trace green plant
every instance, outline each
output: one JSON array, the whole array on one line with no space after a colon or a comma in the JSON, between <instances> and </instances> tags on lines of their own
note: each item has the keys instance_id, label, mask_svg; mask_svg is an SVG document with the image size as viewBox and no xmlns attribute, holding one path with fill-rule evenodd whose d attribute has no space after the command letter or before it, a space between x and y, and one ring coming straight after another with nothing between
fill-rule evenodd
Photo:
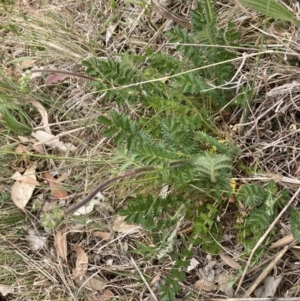
<instances>
[{"instance_id":1,"label":"green plant","mask_svg":"<svg viewBox=\"0 0 300 301\"><path fill-rule=\"evenodd\" d=\"M161 287L160 300L173 300L180 289L179 283L185 280L185 270L189 263L193 247L201 245L204 250L214 253L220 251L219 246L213 240L220 241L221 234L217 219L218 213L224 205L223 198L232 194L230 179L233 159L238 150L227 141L219 142L220 135L211 117L220 107L228 103L232 96L228 89L223 89L234 75L234 65L225 61L235 58L235 54L228 50L224 46L235 41L239 37L230 23L226 31L217 28L214 1L207 0L199 3L197 9L191 13L193 28L192 34L177 27L169 34L171 42L178 43L177 52L182 54L181 60L175 55L156 53L149 49L142 55L127 53L118 55L119 59L111 58L104 60L94 57L83 62L87 75L96 78L91 84L100 93L105 93L106 101L115 101L120 105L129 104L135 112L134 117L127 114L112 110L107 114L99 116L98 120L103 129L103 134L114 142L117 160L123 163L120 169L136 168L104 182L96 188L99 190L126 176L143 176L147 181L147 175L155 173L155 180L151 179L153 186L170 184L173 192L165 198L151 195L139 195L132 198L120 213L125 216L127 221L140 224L150 235L155 248L150 250L147 246L141 245L138 252L154 256L162 262L167 255L172 257L174 265L164 279L166 284ZM194 226L192 233L181 248L175 245L177 234L183 220L191 220ZM96 190L85 199L79 206L90 199ZM71 207L65 214L73 212ZM211 45L202 47L197 44ZM198 71L189 71L198 67Z\"/></svg>"},{"instance_id":2,"label":"green plant","mask_svg":"<svg viewBox=\"0 0 300 301\"><path fill-rule=\"evenodd\" d=\"M291 219L291 231L295 239L299 242L300 240L300 222L299 224L300 216L300 211L293 207L289 207L289 212Z\"/></svg>"},{"instance_id":3,"label":"green plant","mask_svg":"<svg viewBox=\"0 0 300 301\"><path fill-rule=\"evenodd\" d=\"M24 111L21 104L17 99L22 99L23 97L21 89L19 85L14 82L14 81L4 74L4 73L0 68L0 114L2 115L2 119L1 123L5 124L7 128L19 134L25 134L30 132L29 121L28 123L29 118Z\"/></svg>"},{"instance_id":4,"label":"green plant","mask_svg":"<svg viewBox=\"0 0 300 301\"><path fill-rule=\"evenodd\" d=\"M259 1L261 0L239 0L242 4L263 14L269 17L277 19L286 20L291 22L298 26L300 26L300 21L283 5L277 1L275 0Z\"/></svg>"},{"instance_id":5,"label":"green plant","mask_svg":"<svg viewBox=\"0 0 300 301\"><path fill-rule=\"evenodd\" d=\"M177 27L169 33L170 41L178 44L177 51L183 54L182 60L177 57L147 49L145 55L137 55L128 52L120 55L118 60L111 58L104 60L94 57L83 62L87 74L99 79L91 83L101 93L106 92L105 98L109 101L113 100L121 104L128 101L130 104L141 103L148 111L157 113L153 118L159 118L174 114L185 117L192 114L204 130L217 135L217 132L210 119L215 109L226 104L231 100L232 96L228 89L222 89L230 80L234 74L234 64L225 61L236 57L234 52L228 50L223 46L233 44L239 35L233 29L233 25L229 24L227 30L216 29L216 15L214 11L214 1L206 1L199 3L197 10L192 12L193 34ZM196 68L202 69L197 71L190 71ZM149 126L148 115L147 120Z\"/></svg>"},{"instance_id":6,"label":"green plant","mask_svg":"<svg viewBox=\"0 0 300 301\"><path fill-rule=\"evenodd\" d=\"M239 240L245 247L246 253L250 252L258 240L277 215L279 210L288 199L288 191L286 190L279 191L274 181L272 180L264 187L257 184L244 184L239 190L237 194L237 198L248 210L248 215L244 219L244 223L236 226L239 232L238 236Z\"/></svg>"}]
</instances>

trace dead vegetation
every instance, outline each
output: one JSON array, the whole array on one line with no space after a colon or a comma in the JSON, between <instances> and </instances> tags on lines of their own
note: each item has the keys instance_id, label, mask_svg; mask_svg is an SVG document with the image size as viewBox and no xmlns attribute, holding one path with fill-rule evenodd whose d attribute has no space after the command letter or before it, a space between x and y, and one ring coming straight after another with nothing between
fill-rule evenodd
<instances>
[{"instance_id":1,"label":"dead vegetation","mask_svg":"<svg viewBox=\"0 0 300 301\"><path fill-rule=\"evenodd\" d=\"M67 206L82 199L104 180L118 174L123 162L112 159L112 142L101 134L97 121L99 114L113 109L135 115L134 109L128 104L120 105L104 102L105 94L99 95L90 90L88 79L73 76L50 80L51 85L45 84L45 73L32 73L29 94L17 101L30 117L34 135L15 135L1 124L1 164L3 172L1 177L0 260L0 291L4 300L160 300L158 291L172 265L172 257L162 264L153 257L138 253L138 242L151 247L151 238L138 225L129 225L117 214L130 196L147 191L162 193L153 183L139 178L110 187L54 231L41 227L40 214L57 206ZM4 77L11 79L4 91L15 97L13 83L18 81L25 70L44 69L56 69L85 74L80 62L94 55L102 58L115 57L126 50L139 54L145 53L146 47L168 53L175 53L174 45L169 45L164 31L173 26L173 22L187 25L190 10L196 6L196 1L171 3L165 0L162 4L178 15L183 24L171 18L149 1L50 1L21 1L6 1L0 5L1 25L1 67ZM280 188L287 188L294 205L298 202L299 172L299 84L298 80L299 40L299 28L287 24L284 31L279 31L276 22L264 25L261 16L238 5L236 1L217 1L219 24L224 27L230 19L241 32L240 43L236 50L240 58L236 61L235 94L247 85L252 91L251 99L246 109L235 108L220 126L242 150L237 161L247 165L249 173L237 169L235 181L239 184L252 181L263 183L273 178ZM193 259L188 267L186 280L179 283L183 291L177 300L234 300L249 300L249 296L258 296L257 300L265 300L277 296L276 300L299 300L299 246L290 234L289 221L283 209L277 222L283 230L277 235L279 245L262 254L259 261L243 270L248 260L241 246L236 243L232 221L229 203L228 210L220 215L226 228L221 254L206 254L200 247L192 249ZM188 221L178 231L178 238L184 240L191 230ZM295 15L300 14L299 7L294 5Z\"/></svg>"}]
</instances>

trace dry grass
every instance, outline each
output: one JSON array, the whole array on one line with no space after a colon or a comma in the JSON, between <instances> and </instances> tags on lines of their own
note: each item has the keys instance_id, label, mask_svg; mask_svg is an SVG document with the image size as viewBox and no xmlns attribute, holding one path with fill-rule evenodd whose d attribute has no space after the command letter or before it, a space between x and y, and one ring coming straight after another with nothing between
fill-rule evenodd
<instances>
[{"instance_id":1,"label":"dry grass","mask_svg":"<svg viewBox=\"0 0 300 301\"><path fill-rule=\"evenodd\" d=\"M125 185L118 185L105 191L105 201L97 207L92 215L70 218L67 222L68 261L64 262L58 255L54 246L55 232L46 230L40 226L39 212L27 211L27 218L6 199L1 202L0 234L0 267L0 284L12 285L12 294L7 295L7 300L99 300L103 290L88 290L75 284L72 278L72 270L75 266L76 255L72 248L78 243L89 256L89 274L100 276L117 300L154 300L165 273L170 269L172 260L155 265L155 259L128 252L137 249L137 243L151 244L151 238L140 229L130 234L122 233L120 225L115 225L116 215L128 196L141 192L152 190L159 193L154 185L144 179L137 179ZM9 78L17 81L26 69L54 68L82 73L81 61L94 55L101 57L112 57L128 49L142 55L148 46L158 51L175 52L162 31L166 20L151 8L151 2L127 1L47 1L32 1L20 0L0 6L2 40L0 50L2 61L1 67ZM274 179L293 194L298 186L290 183L299 176L299 100L298 65L290 65L291 60L299 61L299 29L285 24L279 32L277 24L263 25L259 15L236 6L233 1L217 1L220 26L224 27L230 19L241 32L239 53L242 58L244 45L253 54L273 49L274 54L263 54L237 62L236 92L243 86L253 90L253 96L248 105L247 115L243 127L239 119L242 113L239 109L232 113L230 125L238 129L242 128L242 136L237 129L232 136L233 142L241 147L242 153L240 160L258 173L252 178ZM112 160L111 142L103 137L97 125L97 116L113 108L119 111L135 114L134 109L127 105L118 106L104 101L105 95L97 95L89 90L87 79L71 78L56 86L44 86L43 74L31 80L31 97L43 103L47 110L53 134L71 133L64 136L62 141L72 143L77 146L76 152L64 154L48 149L44 155L18 155L13 152L19 139L5 128L1 128L1 150L7 154L1 160L3 171L1 182L2 191L9 192L12 183L10 177L14 169L24 167L34 161L38 163L38 178L42 184L37 190L50 205L57 205L40 174L45 171L52 172L56 177L65 176L63 184L73 202L81 199L103 180L117 173L123 162ZM299 297L299 268L294 263L300 258L290 252L277 264L277 274L284 277L277 292L279 297ZM198 300L202 298L224 298L224 292L214 293L194 290L193 286L198 275L195 270L190 273L182 287L186 300ZM36 229L39 236L47 238L46 247L40 250L32 250L26 238L29 229ZM246 263L241 248L228 240L224 245L224 250L238 261ZM169 7L185 16L197 3L192 1L185 3L176 2ZM39 113L20 100L21 105L29 111L33 129L41 129ZM202 267L206 266L209 260L200 247L192 251ZM213 259L220 270L235 274L216 254ZM261 273L258 265L248 271L248 282ZM93 234L96 230L111 234L109 241L101 239ZM114 24L114 33L106 42L107 29ZM262 260L269 260L270 253L262 256ZM242 172L237 178L246 176ZM12 31L5 30L8 25Z\"/></svg>"}]
</instances>

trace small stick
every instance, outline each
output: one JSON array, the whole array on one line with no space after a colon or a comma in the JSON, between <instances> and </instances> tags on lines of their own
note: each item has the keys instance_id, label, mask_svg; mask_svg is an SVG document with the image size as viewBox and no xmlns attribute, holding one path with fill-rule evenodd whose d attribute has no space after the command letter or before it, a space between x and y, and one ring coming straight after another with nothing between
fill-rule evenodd
<instances>
[{"instance_id":1,"label":"small stick","mask_svg":"<svg viewBox=\"0 0 300 301\"><path fill-rule=\"evenodd\" d=\"M139 174L140 173L155 171L157 167L153 166L145 166L147 167L143 167L127 171L113 178L108 179L103 182L100 184L88 195L80 202L76 204L65 210L64 214L65 216L73 213L81 207L88 203L91 200L100 192L112 183L121 179ZM172 167L180 166L188 163L190 161L186 160L183 160L179 161L171 162L169 166Z\"/></svg>"},{"instance_id":2,"label":"small stick","mask_svg":"<svg viewBox=\"0 0 300 301\"><path fill-rule=\"evenodd\" d=\"M147 166L149 167L144 167L128 171L123 173L118 176L109 179L103 182L99 185L88 195L80 202L76 204L65 210L64 215L68 215L73 213L86 204L91 200L100 192L109 185L114 182L118 180L144 172L151 171L155 170L155 167L151 166Z\"/></svg>"},{"instance_id":3,"label":"small stick","mask_svg":"<svg viewBox=\"0 0 300 301\"><path fill-rule=\"evenodd\" d=\"M77 73L73 72L65 71L65 70L47 69L36 69L34 70L30 70L31 73L35 73L39 72L44 73L53 73L64 74L68 75L82 78L90 80L97 80L96 78L92 77Z\"/></svg>"},{"instance_id":4,"label":"small stick","mask_svg":"<svg viewBox=\"0 0 300 301\"><path fill-rule=\"evenodd\" d=\"M286 246L286 247L279 252L276 256L263 271L259 276L247 290L243 297L249 297L251 294L257 287L266 277L269 273L274 267L286 252L289 248L289 245Z\"/></svg>"},{"instance_id":5,"label":"small stick","mask_svg":"<svg viewBox=\"0 0 300 301\"><path fill-rule=\"evenodd\" d=\"M159 301L158 300L156 296L152 290L148 283L139 269L133 258L131 256L131 261L134 266L138 272L142 279L149 291L152 297L155 301Z\"/></svg>"}]
</instances>

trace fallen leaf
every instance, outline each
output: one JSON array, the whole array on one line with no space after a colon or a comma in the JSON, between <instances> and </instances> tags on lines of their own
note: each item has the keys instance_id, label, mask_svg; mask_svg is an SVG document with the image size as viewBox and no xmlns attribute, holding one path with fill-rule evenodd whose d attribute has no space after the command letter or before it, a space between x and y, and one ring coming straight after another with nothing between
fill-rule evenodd
<instances>
[{"instance_id":1,"label":"fallen leaf","mask_svg":"<svg viewBox=\"0 0 300 301\"><path fill-rule=\"evenodd\" d=\"M270 246L270 249L272 249L285 246L291 244L294 240L295 242L295 239L292 234L288 235L287 235L277 241Z\"/></svg>"},{"instance_id":2,"label":"fallen leaf","mask_svg":"<svg viewBox=\"0 0 300 301\"><path fill-rule=\"evenodd\" d=\"M68 179L68 174L66 173L61 174L59 177L58 177L56 181L59 183L61 183L67 179Z\"/></svg>"},{"instance_id":3,"label":"fallen leaf","mask_svg":"<svg viewBox=\"0 0 300 301\"><path fill-rule=\"evenodd\" d=\"M106 301L111 300L114 296L114 295L110 290L106 289L101 295L98 299L97 297L97 301Z\"/></svg>"},{"instance_id":4,"label":"fallen leaf","mask_svg":"<svg viewBox=\"0 0 300 301\"><path fill-rule=\"evenodd\" d=\"M18 138L22 143L26 143L30 142L30 139L26 137L22 136L18 136Z\"/></svg>"},{"instance_id":5,"label":"fallen leaf","mask_svg":"<svg viewBox=\"0 0 300 301\"><path fill-rule=\"evenodd\" d=\"M0 284L0 294L4 297L9 294L13 293L13 289L12 287L8 285L4 285Z\"/></svg>"},{"instance_id":6,"label":"fallen leaf","mask_svg":"<svg viewBox=\"0 0 300 301\"><path fill-rule=\"evenodd\" d=\"M136 233L140 226L132 224L127 224L125 221L125 217L119 216L118 215L113 224L113 228L112 229L117 232L124 233Z\"/></svg>"},{"instance_id":7,"label":"fallen leaf","mask_svg":"<svg viewBox=\"0 0 300 301\"><path fill-rule=\"evenodd\" d=\"M30 134L40 142L45 144L48 146L52 147L57 148L63 151L73 151L77 149L75 146L70 143L65 143L61 141L60 141L58 137L41 130L40 130L31 133L33 134Z\"/></svg>"},{"instance_id":8,"label":"fallen leaf","mask_svg":"<svg viewBox=\"0 0 300 301\"><path fill-rule=\"evenodd\" d=\"M82 278L78 278L73 282L75 282L77 286L83 286L83 287L97 291L101 291L105 287L107 283L102 279L98 276L91 273L86 273Z\"/></svg>"},{"instance_id":9,"label":"fallen leaf","mask_svg":"<svg viewBox=\"0 0 300 301\"><path fill-rule=\"evenodd\" d=\"M22 144L20 144L15 148L15 152L18 153L27 153L30 149L29 147Z\"/></svg>"},{"instance_id":10,"label":"fallen leaf","mask_svg":"<svg viewBox=\"0 0 300 301\"><path fill-rule=\"evenodd\" d=\"M300 260L300 250L297 248L292 248L290 249L293 254L296 258L298 260Z\"/></svg>"},{"instance_id":11,"label":"fallen leaf","mask_svg":"<svg viewBox=\"0 0 300 301\"><path fill-rule=\"evenodd\" d=\"M209 281L205 279L200 279L196 281L194 285L194 289L195 289L199 291L205 291L209 292L215 290L217 290L217 286L212 282Z\"/></svg>"},{"instance_id":12,"label":"fallen leaf","mask_svg":"<svg viewBox=\"0 0 300 301\"><path fill-rule=\"evenodd\" d=\"M66 261L67 261L67 244L66 233L67 229L66 227L62 227L56 232L55 239L55 247L57 252L60 257Z\"/></svg>"},{"instance_id":13,"label":"fallen leaf","mask_svg":"<svg viewBox=\"0 0 300 301\"><path fill-rule=\"evenodd\" d=\"M21 65L22 69L27 69L34 66L36 62L36 60L29 59L25 59L27 60L22 60L24 61L20 62L20 67Z\"/></svg>"},{"instance_id":14,"label":"fallen leaf","mask_svg":"<svg viewBox=\"0 0 300 301\"><path fill-rule=\"evenodd\" d=\"M25 146L26 149L24 150L28 151L32 148L33 149L37 152L40 153L44 153L44 149L42 145L36 140L32 138L29 139L29 138L21 136L18 136L19 139L21 143L23 143L30 144L30 148L29 146ZM17 148L18 148L17 146L16 150L17 152Z\"/></svg>"},{"instance_id":15,"label":"fallen leaf","mask_svg":"<svg viewBox=\"0 0 300 301\"><path fill-rule=\"evenodd\" d=\"M43 145L39 144L38 143L36 140L32 139L34 142L33 141L32 149L36 151L37 153L44 154L45 152Z\"/></svg>"},{"instance_id":16,"label":"fallen leaf","mask_svg":"<svg viewBox=\"0 0 300 301\"><path fill-rule=\"evenodd\" d=\"M157 271L159 272L152 278L154 279L152 279L150 284L153 285L155 285L159 280L160 282L161 276L161 271Z\"/></svg>"},{"instance_id":17,"label":"fallen leaf","mask_svg":"<svg viewBox=\"0 0 300 301\"><path fill-rule=\"evenodd\" d=\"M81 207L73 213L73 214L77 216L80 215L84 215L89 213L93 211L95 205L104 205L103 200L104 202L105 198L101 192L98 192L95 197L84 206ZM104 208L101 208L101 212L103 209Z\"/></svg>"},{"instance_id":18,"label":"fallen leaf","mask_svg":"<svg viewBox=\"0 0 300 301\"><path fill-rule=\"evenodd\" d=\"M228 274L219 274L218 277L218 286L219 290L223 292L227 297L232 298L233 296L233 289L231 284L230 286L230 277L232 277Z\"/></svg>"},{"instance_id":19,"label":"fallen leaf","mask_svg":"<svg viewBox=\"0 0 300 301\"><path fill-rule=\"evenodd\" d=\"M36 186L35 184L31 184L20 181L17 180L12 186L11 191L11 197L15 205L19 208L25 212L25 207L30 199L33 193ZM23 175L27 178L29 178L35 181L36 181L36 165L32 165L32 166L26 169Z\"/></svg>"},{"instance_id":20,"label":"fallen leaf","mask_svg":"<svg viewBox=\"0 0 300 301\"><path fill-rule=\"evenodd\" d=\"M36 139L30 138L31 139L26 138L26 141L24 138L26 137L18 136L21 142L25 143L29 143L32 149L36 151L37 152L42 154L45 153L43 145L40 144Z\"/></svg>"},{"instance_id":21,"label":"fallen leaf","mask_svg":"<svg viewBox=\"0 0 300 301\"><path fill-rule=\"evenodd\" d=\"M199 263L200 262L195 259L196 258L191 258L190 263L187 269L188 273L189 272L196 268Z\"/></svg>"},{"instance_id":22,"label":"fallen leaf","mask_svg":"<svg viewBox=\"0 0 300 301\"><path fill-rule=\"evenodd\" d=\"M61 74L53 73L55 74L50 74L45 80L45 85L50 85L55 84L66 79L67 78L71 77L71 75L67 74Z\"/></svg>"},{"instance_id":23,"label":"fallen leaf","mask_svg":"<svg viewBox=\"0 0 300 301\"><path fill-rule=\"evenodd\" d=\"M267 276L264 281L264 285L255 290L255 292L254 293L256 297L261 298L273 298L275 295L278 287L282 279L282 276L276 277L271 276Z\"/></svg>"},{"instance_id":24,"label":"fallen leaf","mask_svg":"<svg viewBox=\"0 0 300 301\"><path fill-rule=\"evenodd\" d=\"M108 43L117 26L117 24L109 24L107 28L106 35L106 44Z\"/></svg>"},{"instance_id":25,"label":"fallen leaf","mask_svg":"<svg viewBox=\"0 0 300 301\"><path fill-rule=\"evenodd\" d=\"M92 212L94 210L94 206L99 204L100 201L95 199L93 199L86 204L86 205L81 207L72 214L77 216L80 215L85 215Z\"/></svg>"},{"instance_id":26,"label":"fallen leaf","mask_svg":"<svg viewBox=\"0 0 300 301\"><path fill-rule=\"evenodd\" d=\"M17 181L18 181L29 184L38 186L39 184L39 182L31 177L24 174L23 176L19 171L18 173L18 171L14 173L11 178Z\"/></svg>"},{"instance_id":27,"label":"fallen leaf","mask_svg":"<svg viewBox=\"0 0 300 301\"><path fill-rule=\"evenodd\" d=\"M43 105L39 102L35 100L31 99L27 99L26 101L32 104L37 109L40 114L42 119L42 123L44 127L46 133L52 134L49 125L48 118L48 114L46 110Z\"/></svg>"},{"instance_id":28,"label":"fallen leaf","mask_svg":"<svg viewBox=\"0 0 300 301\"><path fill-rule=\"evenodd\" d=\"M221 258L224 262L227 265L234 269L239 269L241 268L240 264L239 264L235 261L229 256L226 254L222 253L220 254L219 254Z\"/></svg>"},{"instance_id":29,"label":"fallen leaf","mask_svg":"<svg viewBox=\"0 0 300 301\"><path fill-rule=\"evenodd\" d=\"M201 276L208 281L213 282L215 279L215 271L216 261L212 260L212 256L209 254L207 254L206 258L207 262L205 266L199 270Z\"/></svg>"},{"instance_id":30,"label":"fallen leaf","mask_svg":"<svg viewBox=\"0 0 300 301\"><path fill-rule=\"evenodd\" d=\"M13 169L20 173L25 173L23 172L27 169L26 168L20 167L13 167Z\"/></svg>"},{"instance_id":31,"label":"fallen leaf","mask_svg":"<svg viewBox=\"0 0 300 301\"><path fill-rule=\"evenodd\" d=\"M79 245L75 245L74 250L76 251L77 255L76 266L74 272L73 270L73 275L71 279L74 280L78 278L80 278L86 273L88 266L88 257L86 253L84 251Z\"/></svg>"},{"instance_id":32,"label":"fallen leaf","mask_svg":"<svg viewBox=\"0 0 300 301\"><path fill-rule=\"evenodd\" d=\"M67 199L68 197L68 195L66 191L61 184L56 181L55 180L55 179L51 174L47 172L43 172L42 175L47 181L49 185L51 191L51 195L55 198L60 199Z\"/></svg>"},{"instance_id":33,"label":"fallen leaf","mask_svg":"<svg viewBox=\"0 0 300 301\"><path fill-rule=\"evenodd\" d=\"M94 231L93 233L92 231L92 236L99 238L106 241L111 240L112 236L112 233L99 231Z\"/></svg>"},{"instance_id":34,"label":"fallen leaf","mask_svg":"<svg viewBox=\"0 0 300 301\"><path fill-rule=\"evenodd\" d=\"M175 25L176 27L176 24L173 20L169 19L166 23L164 28L163 31L164 32L171 30Z\"/></svg>"},{"instance_id":35,"label":"fallen leaf","mask_svg":"<svg viewBox=\"0 0 300 301\"><path fill-rule=\"evenodd\" d=\"M46 246L47 238L48 237L43 237L38 234L36 230L32 229L30 229L28 230L28 234L26 237L30 244L32 249L37 250L38 250Z\"/></svg>"},{"instance_id":36,"label":"fallen leaf","mask_svg":"<svg viewBox=\"0 0 300 301\"><path fill-rule=\"evenodd\" d=\"M169 189L169 185L163 185L163 186L159 194L160 197L164 199L167 197L170 192Z\"/></svg>"}]
</instances>

